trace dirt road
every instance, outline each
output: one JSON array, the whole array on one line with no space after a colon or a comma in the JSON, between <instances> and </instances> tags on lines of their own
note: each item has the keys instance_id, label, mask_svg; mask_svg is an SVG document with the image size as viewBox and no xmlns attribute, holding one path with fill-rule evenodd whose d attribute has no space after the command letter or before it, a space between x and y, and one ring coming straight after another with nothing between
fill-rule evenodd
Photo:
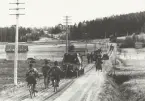
<instances>
[{"instance_id":1,"label":"dirt road","mask_svg":"<svg viewBox=\"0 0 145 101\"><path fill-rule=\"evenodd\" d=\"M103 84L104 80L103 73L99 71L100 72L96 72L94 68L93 70L92 70L82 77L76 80L64 93L54 100L55 101L98 101L98 95L101 90L101 85ZM51 101L50 99L49 101Z\"/></svg>"}]
</instances>

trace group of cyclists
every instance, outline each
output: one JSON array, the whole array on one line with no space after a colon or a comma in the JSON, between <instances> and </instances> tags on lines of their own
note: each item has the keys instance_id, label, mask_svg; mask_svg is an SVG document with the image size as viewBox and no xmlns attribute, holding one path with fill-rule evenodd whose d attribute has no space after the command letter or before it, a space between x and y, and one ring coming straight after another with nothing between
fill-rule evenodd
<instances>
[{"instance_id":1,"label":"group of cyclists","mask_svg":"<svg viewBox=\"0 0 145 101\"><path fill-rule=\"evenodd\" d=\"M87 53L87 57L88 63L93 63L91 62L95 61L96 69L96 70L101 69L102 71L102 66L100 65L104 62L101 61L103 60L102 53L102 49L100 48L90 53Z\"/></svg>"},{"instance_id":2,"label":"group of cyclists","mask_svg":"<svg viewBox=\"0 0 145 101\"><path fill-rule=\"evenodd\" d=\"M61 72L61 68L58 66L58 62L56 61L55 61L53 66L50 66L49 62L50 64L50 61L49 60L45 60L44 65L41 69L44 79L44 84L46 89L47 88L49 87L50 79L52 82L52 86L54 86L53 81L54 79L57 80L57 87L59 87L60 77ZM32 84L33 86L34 92L39 92L36 90L37 78L41 77L40 76L38 70L34 67L32 63L30 63L29 66L29 68L27 72L26 73L26 77L27 85Z\"/></svg>"},{"instance_id":3,"label":"group of cyclists","mask_svg":"<svg viewBox=\"0 0 145 101\"><path fill-rule=\"evenodd\" d=\"M50 83L50 79L52 82L52 86L54 86L53 81L54 79L57 80L57 85L59 88L60 76L62 71L60 67L59 65L58 67L58 63L59 62L55 61L53 66L50 66L50 60L45 60L44 62L44 66L42 66L41 70L44 78L44 82L45 88L48 88ZM39 92L36 90L37 78L39 78L39 74L37 69L35 67L34 69L33 63L30 63L29 66L29 68L26 74L26 80L28 85L31 84L33 84L34 91L37 92ZM101 48L97 50L90 54L87 54L88 63L90 63L90 61L93 62L91 61L95 61L96 69L96 71L99 70L103 71L102 70L102 65L103 61L102 63L103 58L102 53L101 55L102 51ZM113 46L111 45L110 49L111 48L112 51Z\"/></svg>"}]
</instances>

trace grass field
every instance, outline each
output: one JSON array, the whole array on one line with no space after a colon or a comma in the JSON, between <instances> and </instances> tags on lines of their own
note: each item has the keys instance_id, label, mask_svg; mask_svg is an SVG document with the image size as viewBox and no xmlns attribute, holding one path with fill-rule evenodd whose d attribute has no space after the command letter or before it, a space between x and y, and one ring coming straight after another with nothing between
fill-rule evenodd
<instances>
[{"instance_id":1,"label":"grass field","mask_svg":"<svg viewBox=\"0 0 145 101\"><path fill-rule=\"evenodd\" d=\"M115 82L118 86L119 88L120 93L121 91L122 96L125 100L122 101L145 101L145 94L144 96L145 90L145 61L144 63L145 59L143 58L139 58L140 56L144 56L145 52L144 54L144 49L137 50L135 49L124 49L123 51L128 55L131 57L133 56L134 57L136 56L138 58L126 58L124 56L120 56L119 58L121 65L117 67L115 71L116 71L115 74L116 74L113 78ZM125 58L121 58L122 57L123 57Z\"/></svg>"},{"instance_id":2,"label":"grass field","mask_svg":"<svg viewBox=\"0 0 145 101\"><path fill-rule=\"evenodd\" d=\"M117 61L116 68L114 68L115 71L115 76L114 73L111 75L107 75L105 81L105 82L102 86L102 91L99 96L100 100L101 101L145 101L145 65L145 60L144 56L145 52L145 49L141 49L127 48L128 49L123 49L121 50L121 54L118 55L118 59ZM108 61L109 64L106 65L106 68L111 67L112 67L111 65Z\"/></svg>"},{"instance_id":3,"label":"grass field","mask_svg":"<svg viewBox=\"0 0 145 101\"><path fill-rule=\"evenodd\" d=\"M14 73L13 75L14 71L14 62L12 61L4 61L6 62L1 61L0 66L1 67L0 70L0 89L2 89L4 85L6 86L8 84L13 84L13 79ZM28 63L25 61L19 61L18 64L18 82L26 80L25 79L25 75L28 68ZM44 61L37 61L36 64L33 65L39 70L39 73L42 66L43 62Z\"/></svg>"},{"instance_id":4,"label":"grass field","mask_svg":"<svg viewBox=\"0 0 145 101\"><path fill-rule=\"evenodd\" d=\"M60 61L62 59L64 52L65 54L66 47L65 49L65 44L57 44L59 43L55 44L29 44L27 43L29 50L27 53L27 58L28 58L32 57L30 58L41 59L46 59L44 58L56 60ZM105 44L101 44L97 43L96 45L93 43L94 44L90 43L89 43L86 45L86 43L73 43L76 48L86 48L86 46L87 46L88 51L91 52L101 47L106 47ZM0 45L1 50L0 51L0 59L5 59L6 57L5 49L5 45Z\"/></svg>"}]
</instances>

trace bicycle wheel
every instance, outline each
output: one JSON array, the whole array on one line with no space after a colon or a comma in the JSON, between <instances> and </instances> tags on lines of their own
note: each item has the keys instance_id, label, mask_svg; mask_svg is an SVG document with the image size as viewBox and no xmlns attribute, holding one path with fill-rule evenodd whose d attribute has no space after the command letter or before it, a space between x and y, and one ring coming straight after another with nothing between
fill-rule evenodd
<instances>
[{"instance_id":1,"label":"bicycle wheel","mask_svg":"<svg viewBox=\"0 0 145 101\"><path fill-rule=\"evenodd\" d=\"M58 91L57 90L57 80L52 81L55 83L53 83L54 85L54 92Z\"/></svg>"},{"instance_id":2,"label":"bicycle wheel","mask_svg":"<svg viewBox=\"0 0 145 101\"><path fill-rule=\"evenodd\" d=\"M32 99L32 84L29 84L28 88L29 87L30 98L31 97Z\"/></svg>"},{"instance_id":3,"label":"bicycle wheel","mask_svg":"<svg viewBox=\"0 0 145 101\"><path fill-rule=\"evenodd\" d=\"M44 82L45 90L48 86L47 81L48 83L47 78L48 77L44 77Z\"/></svg>"},{"instance_id":4,"label":"bicycle wheel","mask_svg":"<svg viewBox=\"0 0 145 101\"><path fill-rule=\"evenodd\" d=\"M33 89L33 84L30 84L29 87L30 96L32 99L34 95L35 97L34 87Z\"/></svg>"}]
</instances>

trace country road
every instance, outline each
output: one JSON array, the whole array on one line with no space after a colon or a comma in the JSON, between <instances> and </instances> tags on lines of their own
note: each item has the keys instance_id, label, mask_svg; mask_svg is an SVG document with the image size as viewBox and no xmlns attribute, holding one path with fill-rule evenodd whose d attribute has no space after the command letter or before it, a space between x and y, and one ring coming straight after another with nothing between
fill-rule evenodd
<instances>
[{"instance_id":1,"label":"country road","mask_svg":"<svg viewBox=\"0 0 145 101\"><path fill-rule=\"evenodd\" d=\"M95 101L97 99L97 95L100 91L101 89L101 85L102 85L104 80L103 73L101 72L96 72L94 67L93 69L93 64L89 64L86 68L85 71L86 73L80 77L75 79L65 79L61 80L60 85L59 89L58 87L58 92L56 93L53 92L53 88L51 87L48 89L44 89L43 85L43 81L42 80L37 84L37 88L39 92L35 95L37 96L32 99L30 98L28 90L26 84L25 85L25 86L18 89L14 89L14 92L10 93L0 94L0 101Z\"/></svg>"},{"instance_id":2,"label":"country road","mask_svg":"<svg viewBox=\"0 0 145 101\"><path fill-rule=\"evenodd\" d=\"M104 80L103 73L99 71L100 72L96 72L95 69L95 68L93 69L85 75L82 77L76 80L64 93L54 100L55 101L98 101L98 96L97 96L101 90L101 85L102 85ZM50 101L52 100L47 100Z\"/></svg>"}]
</instances>

